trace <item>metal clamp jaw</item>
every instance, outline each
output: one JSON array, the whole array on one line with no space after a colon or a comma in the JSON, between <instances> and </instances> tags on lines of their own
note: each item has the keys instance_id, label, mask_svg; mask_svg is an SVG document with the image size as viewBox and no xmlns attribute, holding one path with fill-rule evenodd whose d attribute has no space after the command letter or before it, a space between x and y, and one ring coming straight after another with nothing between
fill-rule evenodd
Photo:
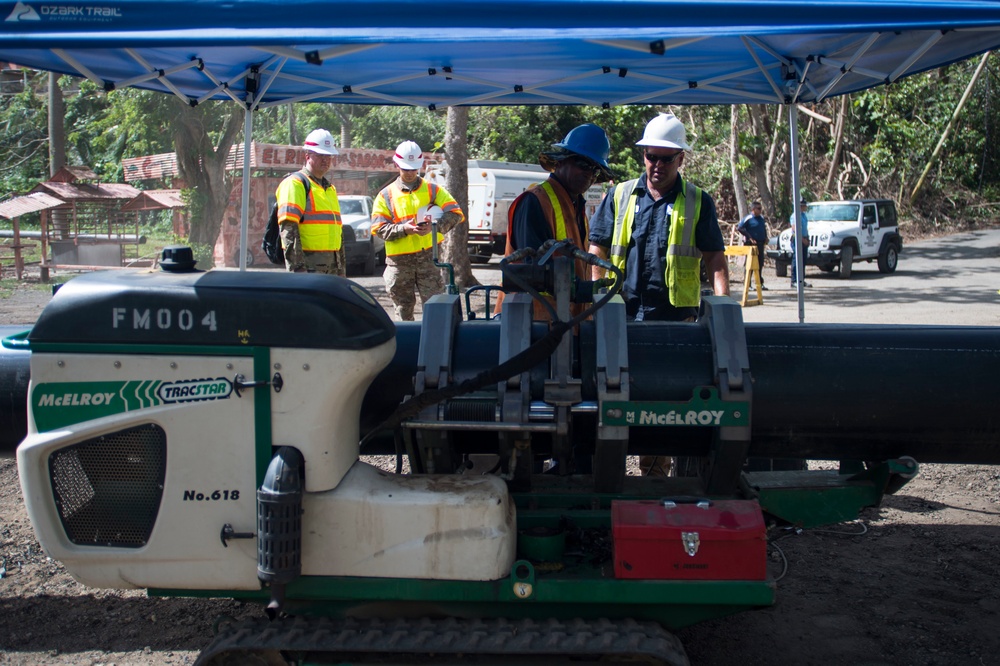
<instances>
[{"instance_id":1,"label":"metal clamp jaw","mask_svg":"<svg viewBox=\"0 0 1000 666\"><path fill-rule=\"evenodd\" d=\"M708 329L712 343L713 363L713 373L719 392L720 399L724 402L740 401L752 405L752 383L749 365L749 357L741 307L729 297L708 296L704 298L705 311L699 322ZM745 425L735 426L720 426L713 439L705 485L706 492L710 494L723 494L735 492L740 483L740 477L749 449L751 434L750 413Z\"/></svg>"}]
</instances>

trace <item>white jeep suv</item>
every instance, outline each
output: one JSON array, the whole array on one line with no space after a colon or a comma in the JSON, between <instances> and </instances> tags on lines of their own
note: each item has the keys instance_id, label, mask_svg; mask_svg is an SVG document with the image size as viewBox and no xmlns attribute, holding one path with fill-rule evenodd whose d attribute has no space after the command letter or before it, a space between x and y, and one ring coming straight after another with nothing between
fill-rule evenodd
<instances>
[{"instance_id":1,"label":"white jeep suv","mask_svg":"<svg viewBox=\"0 0 1000 666\"><path fill-rule=\"evenodd\" d=\"M849 278L852 272L853 262L876 261L880 273L891 273L896 270L903 240L899 233L896 209L894 201L883 199L860 199L846 201L815 202L808 204L807 216L810 245L805 256L805 265L814 265L827 272L838 270L841 278ZM776 246L772 242L766 254L774 260L777 277L786 277L789 265L793 259L791 238L792 230L787 228L779 234Z\"/></svg>"}]
</instances>

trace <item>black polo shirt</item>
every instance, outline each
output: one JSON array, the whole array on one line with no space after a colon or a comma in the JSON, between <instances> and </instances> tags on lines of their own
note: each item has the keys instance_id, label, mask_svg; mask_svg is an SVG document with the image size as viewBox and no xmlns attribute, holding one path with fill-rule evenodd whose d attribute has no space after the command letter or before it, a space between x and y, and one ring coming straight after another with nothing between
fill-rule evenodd
<instances>
[{"instance_id":1,"label":"black polo shirt","mask_svg":"<svg viewBox=\"0 0 1000 666\"><path fill-rule=\"evenodd\" d=\"M676 308L670 304L665 278L666 261L671 215L676 198L684 186L683 178L678 177L671 191L657 201L648 192L645 173L636 185L638 209L634 217L633 232L626 255L625 278L621 293L626 303L628 317L638 320L655 320L678 321L697 315L697 308ZM703 252L724 251L725 246L713 199L707 192L702 191L701 209L695 231L695 246ZM614 190L610 190L591 219L589 241L594 244L608 249L612 248L615 219L613 205Z\"/></svg>"}]
</instances>

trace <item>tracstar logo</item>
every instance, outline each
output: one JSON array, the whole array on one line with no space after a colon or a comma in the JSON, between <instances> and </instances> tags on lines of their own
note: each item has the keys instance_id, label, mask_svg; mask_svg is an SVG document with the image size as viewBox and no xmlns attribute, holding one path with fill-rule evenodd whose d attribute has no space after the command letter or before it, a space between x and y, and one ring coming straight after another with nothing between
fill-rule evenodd
<instances>
[{"instance_id":1,"label":"tracstar logo","mask_svg":"<svg viewBox=\"0 0 1000 666\"><path fill-rule=\"evenodd\" d=\"M179 382L160 385L157 395L165 403L228 398L232 389L230 382L224 378L197 380Z\"/></svg>"},{"instance_id":2,"label":"tracstar logo","mask_svg":"<svg viewBox=\"0 0 1000 666\"><path fill-rule=\"evenodd\" d=\"M6 22L29 21L37 21L41 20L39 15L34 8L19 1L18 1L10 14L6 19Z\"/></svg>"}]
</instances>

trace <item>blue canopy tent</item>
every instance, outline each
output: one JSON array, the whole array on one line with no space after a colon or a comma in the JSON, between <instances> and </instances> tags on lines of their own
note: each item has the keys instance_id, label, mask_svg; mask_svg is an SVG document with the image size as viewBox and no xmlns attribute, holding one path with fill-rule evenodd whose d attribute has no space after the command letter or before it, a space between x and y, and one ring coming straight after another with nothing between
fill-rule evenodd
<instances>
[{"instance_id":1,"label":"blue canopy tent","mask_svg":"<svg viewBox=\"0 0 1000 666\"><path fill-rule=\"evenodd\" d=\"M996 0L567 0L441 0L430 5L412 0L299 1L291 5L277 0L121 0L102 4L0 3L0 60L90 78L108 89L133 86L175 94L191 102L230 98L247 108L245 138L249 141L253 110L296 101L410 105L438 109L453 105L574 105L787 103L794 127L796 105L884 84L994 49L1000 44L1000 3ZM246 247L246 204L244 200L242 248Z\"/></svg>"},{"instance_id":2,"label":"blue canopy tent","mask_svg":"<svg viewBox=\"0 0 1000 666\"><path fill-rule=\"evenodd\" d=\"M121 0L111 3L48 4L23 2L0 4L0 57L23 65L91 78L108 88L134 86L174 93L196 101L230 97L255 108L303 100L358 104L401 104L440 108L451 105L556 104L728 104L740 102L789 103L808 102L897 80L902 76L964 59L1000 45L1000 5L994 0L872 0L867 2L758 0L445 0L429 5L411 0L357 0L347 3L301 0L293 5L275 0Z\"/></svg>"}]
</instances>

